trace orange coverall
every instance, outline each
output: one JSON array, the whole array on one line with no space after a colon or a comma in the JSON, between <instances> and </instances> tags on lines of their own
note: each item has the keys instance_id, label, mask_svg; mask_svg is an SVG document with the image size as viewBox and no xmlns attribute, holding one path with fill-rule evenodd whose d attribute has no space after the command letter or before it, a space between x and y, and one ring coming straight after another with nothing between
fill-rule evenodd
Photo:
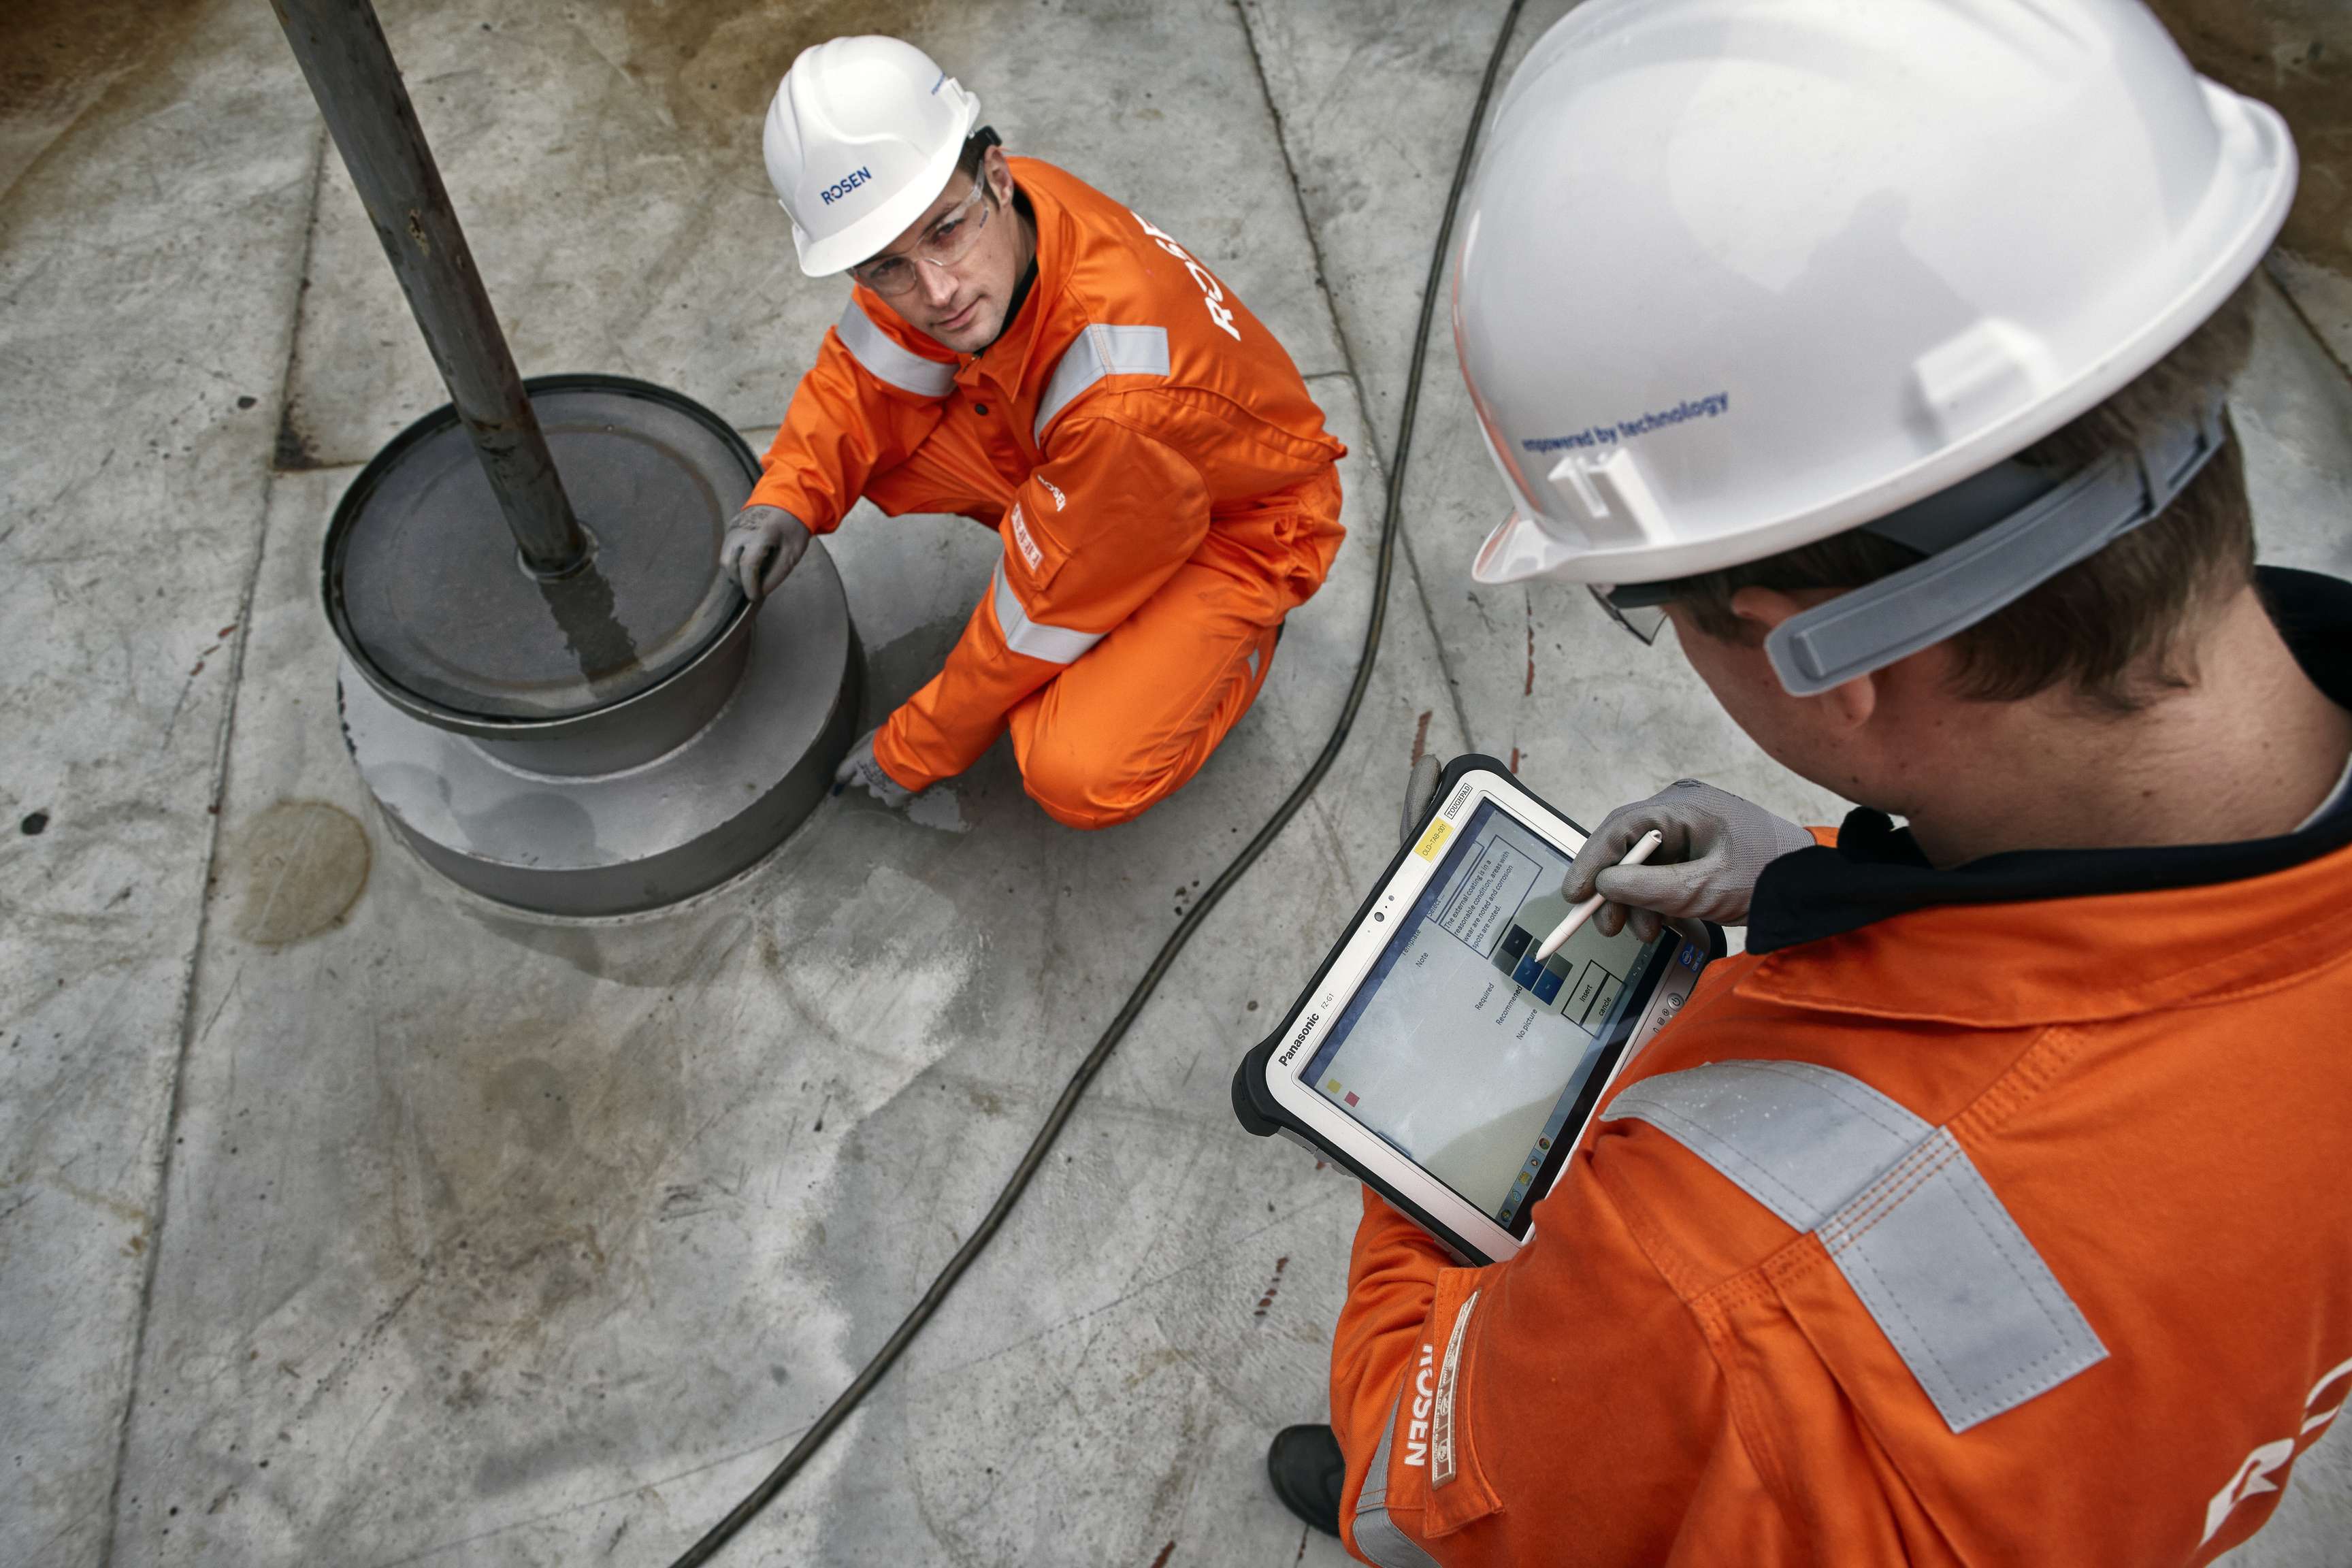
<instances>
[{"instance_id":1,"label":"orange coverall","mask_svg":"<svg viewBox=\"0 0 2352 1568\"><path fill-rule=\"evenodd\" d=\"M1628 1069L1512 1260L1470 1269L1368 1192L1334 1350L1330 1408L1349 1471L1341 1521L1356 1554L1381 1564L2133 1564L2206 1563L2268 1518L2291 1466L2352 1393L2352 816L2341 805L2294 836L2242 845L2007 855L1937 873L1874 812L1851 816L1837 842L1776 861L1759 887L1752 943L1775 902L1785 944L1711 965L1688 1005ZM2281 622L2314 679L2340 703L2352 696L2352 584L2265 571L2265 592L2333 604Z\"/></svg>"},{"instance_id":2,"label":"orange coverall","mask_svg":"<svg viewBox=\"0 0 2352 1568\"><path fill-rule=\"evenodd\" d=\"M1000 338L979 356L961 357L913 329L862 285L797 390L750 500L785 509L817 533L832 531L861 494L887 513L961 512L1001 532L1004 553L942 671L890 716L876 739L876 759L898 784L916 790L967 769L1008 726L1027 792L1057 820L1091 828L1128 820L1185 784L1256 697L1284 616L1319 587L1342 538L1336 460L1343 455L1286 351L1242 303L1178 243L1120 205L1049 164L1011 161L1037 226L1035 283Z\"/></svg>"}]
</instances>

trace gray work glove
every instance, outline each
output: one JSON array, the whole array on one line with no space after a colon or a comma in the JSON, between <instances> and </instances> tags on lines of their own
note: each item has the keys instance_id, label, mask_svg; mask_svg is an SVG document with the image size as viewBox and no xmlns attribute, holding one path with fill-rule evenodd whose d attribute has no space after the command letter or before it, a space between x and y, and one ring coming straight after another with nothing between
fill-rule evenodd
<instances>
[{"instance_id":1,"label":"gray work glove","mask_svg":"<svg viewBox=\"0 0 2352 1568\"><path fill-rule=\"evenodd\" d=\"M1695 780L1681 780L1646 800L1618 807L1593 832L1563 879L1562 893L1573 905L1598 891L1607 900L1591 922L1605 935L1614 935L1631 921L1635 935L1646 942L1659 935L1663 916L1745 925L1755 885L1767 863L1816 842L1808 831L1740 797ZM1655 828L1664 842L1644 865L1622 869L1616 864L1642 836Z\"/></svg>"},{"instance_id":2,"label":"gray work glove","mask_svg":"<svg viewBox=\"0 0 2352 1568\"><path fill-rule=\"evenodd\" d=\"M835 771L834 793L837 795L851 784L860 785L885 805L895 810L904 807L917 794L896 782L880 764L875 755L874 743L879 726L862 736L852 747Z\"/></svg>"},{"instance_id":3,"label":"gray work glove","mask_svg":"<svg viewBox=\"0 0 2352 1568\"><path fill-rule=\"evenodd\" d=\"M1444 764L1433 755L1424 755L1412 763L1410 771L1400 823L1401 843L1408 847L1416 841L1420 823L1436 792Z\"/></svg>"},{"instance_id":4,"label":"gray work glove","mask_svg":"<svg viewBox=\"0 0 2352 1568\"><path fill-rule=\"evenodd\" d=\"M813 537L809 530L790 512L770 505L745 506L732 520L724 537L719 554L720 570L733 579L755 605L782 584L804 554Z\"/></svg>"}]
</instances>

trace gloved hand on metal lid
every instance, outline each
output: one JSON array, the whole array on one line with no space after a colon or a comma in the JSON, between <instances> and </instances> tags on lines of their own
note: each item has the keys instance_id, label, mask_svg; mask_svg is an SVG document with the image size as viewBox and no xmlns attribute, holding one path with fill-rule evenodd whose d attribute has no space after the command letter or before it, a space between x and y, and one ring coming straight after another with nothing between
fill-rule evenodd
<instances>
[{"instance_id":1,"label":"gloved hand on metal lid","mask_svg":"<svg viewBox=\"0 0 2352 1568\"><path fill-rule=\"evenodd\" d=\"M1573 905L1598 892L1607 900L1591 922L1605 935L1614 935L1630 921L1636 936L1646 942L1657 937L1665 917L1745 925L1754 889L1764 866L1783 855L1815 845L1806 829L1737 795L1696 780L1680 780L1650 798L1618 807L1594 830L1563 879L1561 893ZM1633 868L1618 865L1635 842L1654 829L1664 840L1646 863Z\"/></svg>"},{"instance_id":2,"label":"gloved hand on metal lid","mask_svg":"<svg viewBox=\"0 0 2352 1568\"><path fill-rule=\"evenodd\" d=\"M771 505L746 506L730 522L720 547L719 563L721 571L735 580L746 596L756 605L779 587L804 555L814 536L791 512Z\"/></svg>"},{"instance_id":3,"label":"gloved hand on metal lid","mask_svg":"<svg viewBox=\"0 0 2352 1568\"><path fill-rule=\"evenodd\" d=\"M833 793L837 795L852 784L860 785L885 805L894 810L903 808L919 792L906 788L890 776L876 757L874 744L879 726L866 732L851 748L835 771Z\"/></svg>"}]
</instances>

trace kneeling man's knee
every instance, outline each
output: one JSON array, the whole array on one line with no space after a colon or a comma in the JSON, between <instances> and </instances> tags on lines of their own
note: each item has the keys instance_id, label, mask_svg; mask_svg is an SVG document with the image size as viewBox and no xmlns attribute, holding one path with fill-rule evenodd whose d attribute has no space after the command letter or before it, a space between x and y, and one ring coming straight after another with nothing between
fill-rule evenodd
<instances>
[{"instance_id":1,"label":"kneeling man's knee","mask_svg":"<svg viewBox=\"0 0 2352 1568\"><path fill-rule=\"evenodd\" d=\"M1049 730L1037 736L1023 763L1024 788L1041 808L1061 824L1082 830L1106 827L1133 819L1171 791L1168 784L1138 769L1133 759L1110 755Z\"/></svg>"}]
</instances>

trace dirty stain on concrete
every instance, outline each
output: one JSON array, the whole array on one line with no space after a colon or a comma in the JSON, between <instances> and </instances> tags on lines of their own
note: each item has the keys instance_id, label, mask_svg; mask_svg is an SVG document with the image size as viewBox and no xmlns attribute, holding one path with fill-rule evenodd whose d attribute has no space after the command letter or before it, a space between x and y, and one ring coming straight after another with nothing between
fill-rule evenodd
<instances>
[{"instance_id":1,"label":"dirty stain on concrete","mask_svg":"<svg viewBox=\"0 0 2352 1568\"><path fill-rule=\"evenodd\" d=\"M921 39L931 30L932 0L718 0L689 5L640 0L626 9L631 54L624 68L631 76L657 83L675 124L706 143L730 150L756 144L757 127L781 77L803 49L838 36L871 33ZM952 73L955 63L940 62Z\"/></svg>"},{"instance_id":2,"label":"dirty stain on concrete","mask_svg":"<svg viewBox=\"0 0 2352 1568\"><path fill-rule=\"evenodd\" d=\"M123 78L147 60L176 47L196 11L196 6L88 3L83 0L11 0L0 9L0 199Z\"/></svg>"},{"instance_id":3,"label":"dirty stain on concrete","mask_svg":"<svg viewBox=\"0 0 2352 1568\"><path fill-rule=\"evenodd\" d=\"M650 1218L664 1196L655 1177L687 1137L675 1005L657 1002L608 1049L567 1049L562 1021L514 1017L474 1038L416 1041L399 1062L383 1063L384 1092L400 1105L401 1135L389 1146L365 1152L383 1170L392 1224L384 1227L374 1265L388 1290L411 1279L424 1285L401 1331L425 1358L464 1363L443 1396L459 1407L482 1395L486 1381L538 1343L610 1272L612 1242Z\"/></svg>"},{"instance_id":4,"label":"dirty stain on concrete","mask_svg":"<svg viewBox=\"0 0 2352 1568\"><path fill-rule=\"evenodd\" d=\"M291 946L338 926L365 889L373 859L366 832L350 814L324 801L291 800L276 803L260 813L242 834L235 861L242 887L235 929L245 940L268 948Z\"/></svg>"},{"instance_id":5,"label":"dirty stain on concrete","mask_svg":"<svg viewBox=\"0 0 2352 1568\"><path fill-rule=\"evenodd\" d=\"M2296 199L2279 241L2283 247L2340 275L2352 273L2352 7L2335 0L2151 0L2153 8L2201 73L2277 109L2292 126L2301 166Z\"/></svg>"}]
</instances>

